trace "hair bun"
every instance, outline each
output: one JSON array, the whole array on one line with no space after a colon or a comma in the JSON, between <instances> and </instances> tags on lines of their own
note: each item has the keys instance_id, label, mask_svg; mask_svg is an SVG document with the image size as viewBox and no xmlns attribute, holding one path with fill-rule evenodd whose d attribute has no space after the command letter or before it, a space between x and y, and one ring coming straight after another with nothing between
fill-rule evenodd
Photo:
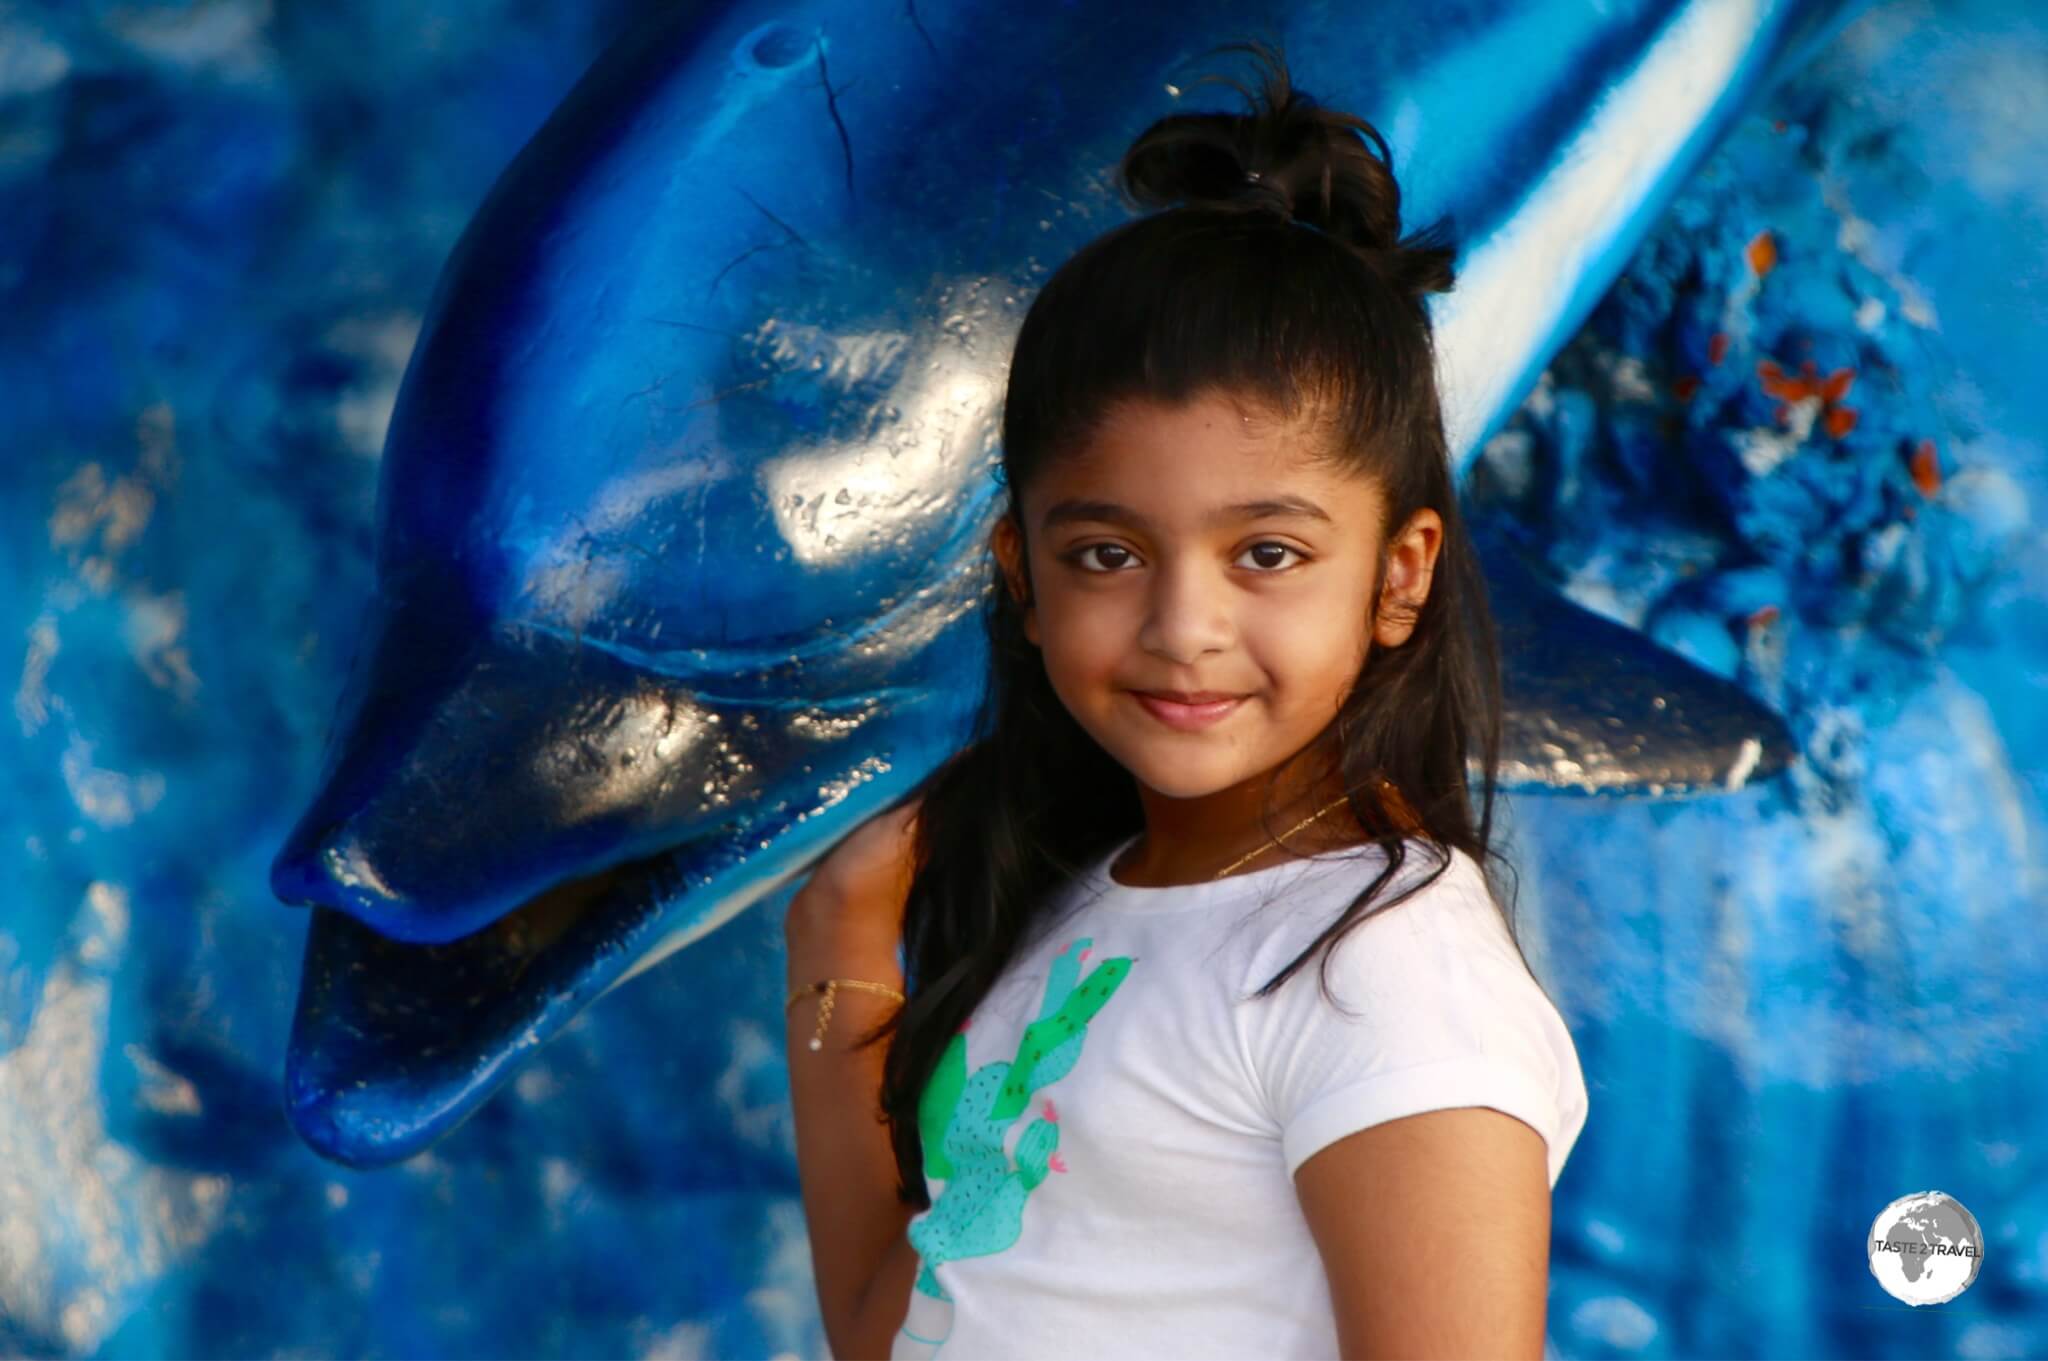
<instances>
[{"instance_id":1,"label":"hair bun","mask_svg":"<svg viewBox=\"0 0 2048 1361\"><path fill-rule=\"evenodd\" d=\"M1212 50L1250 52L1266 70L1257 93L1226 77L1206 76L1199 81L1229 84L1247 97L1247 114L1195 113L1169 115L1152 124L1126 149L1118 176L1126 196L1142 209L1186 205L1269 213L1316 228L1355 249L1389 282L1410 296L1453 289L1455 250L1443 221L1403 239L1400 228L1400 193L1386 140L1365 118L1325 108L1293 86L1282 57L1263 43L1231 43Z\"/></svg>"}]
</instances>

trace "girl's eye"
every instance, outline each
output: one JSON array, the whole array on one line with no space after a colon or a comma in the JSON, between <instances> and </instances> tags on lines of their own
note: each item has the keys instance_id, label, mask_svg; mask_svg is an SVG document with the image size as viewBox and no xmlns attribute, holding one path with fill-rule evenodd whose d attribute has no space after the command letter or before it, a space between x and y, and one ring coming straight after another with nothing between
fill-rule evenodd
<instances>
[{"instance_id":1,"label":"girl's eye","mask_svg":"<svg viewBox=\"0 0 2048 1361\"><path fill-rule=\"evenodd\" d=\"M1135 557L1128 549L1112 542L1083 546L1071 555L1072 559L1083 566L1084 571L1107 572L1119 570ZM1090 554L1107 555L1094 558L1091 565Z\"/></svg>"},{"instance_id":2,"label":"girl's eye","mask_svg":"<svg viewBox=\"0 0 2048 1361\"><path fill-rule=\"evenodd\" d=\"M1249 565L1262 570L1273 571L1282 569L1291 565L1286 556L1302 557L1300 552L1288 545L1271 541L1251 545L1245 552L1244 558L1253 559Z\"/></svg>"}]
</instances>

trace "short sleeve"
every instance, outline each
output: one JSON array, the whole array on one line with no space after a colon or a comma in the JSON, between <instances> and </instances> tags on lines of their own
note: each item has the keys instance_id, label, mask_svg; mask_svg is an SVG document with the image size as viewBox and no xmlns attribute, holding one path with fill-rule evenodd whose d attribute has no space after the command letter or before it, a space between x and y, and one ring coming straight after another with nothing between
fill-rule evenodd
<instances>
[{"instance_id":1,"label":"short sleeve","mask_svg":"<svg viewBox=\"0 0 2048 1361\"><path fill-rule=\"evenodd\" d=\"M1322 991L1317 953L1269 997L1249 1001L1241 1012L1248 1060L1280 1140L1289 1178L1308 1157L1342 1136L1392 1119L1433 1110L1483 1105L1529 1124L1545 1139L1553 1188L1584 1123L1588 1103L1576 1049L1562 1016L1518 955L1498 908L1462 860L1440 879L1392 908L1380 908L1341 939L1330 956L1326 980L1341 1012ZM1347 898L1336 898L1267 945L1292 945L1284 954L1262 948L1263 983L1335 919Z\"/></svg>"}]
</instances>

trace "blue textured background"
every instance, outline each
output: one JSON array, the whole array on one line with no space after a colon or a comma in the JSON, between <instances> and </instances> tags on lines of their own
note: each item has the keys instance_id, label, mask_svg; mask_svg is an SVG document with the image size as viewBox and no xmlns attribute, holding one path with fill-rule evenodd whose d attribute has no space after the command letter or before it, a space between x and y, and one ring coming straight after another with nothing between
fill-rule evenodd
<instances>
[{"instance_id":1,"label":"blue textured background","mask_svg":"<svg viewBox=\"0 0 2048 1361\"><path fill-rule=\"evenodd\" d=\"M316 1159L285 1126L278 1089L305 919L269 898L265 872L314 769L370 585L369 526L383 426L435 273L492 179L634 9L632 5L193 5L0 8L1 636L15 640L0 862L13 896L0 937L0 1352L30 1355L822 1356L795 1180L780 1035L779 899L765 903L592 1008L448 1139L392 1170L357 1174ZM2042 1058L2048 744L2048 401L2038 387L2048 256L2048 24L2018 3L1886 4L1868 11L1727 139L1475 470L1478 512L1540 551L1570 593L1751 687L1787 712L1807 759L1794 775L1735 797L1680 805L1517 798L1508 816L1523 874L1521 929L1580 1039L1594 1113L1557 1193L1551 1336L1566 1355L2026 1356L2048 1351L2048 1090ZM1963 1201L1990 1239L1980 1280L1950 1305L1911 1311L1870 1279L1861 1235L1884 1202L1935 1187ZM1757 366L1854 372L1846 395L1780 416ZM1766 232L1777 260L1759 278L1750 248Z\"/></svg>"}]
</instances>

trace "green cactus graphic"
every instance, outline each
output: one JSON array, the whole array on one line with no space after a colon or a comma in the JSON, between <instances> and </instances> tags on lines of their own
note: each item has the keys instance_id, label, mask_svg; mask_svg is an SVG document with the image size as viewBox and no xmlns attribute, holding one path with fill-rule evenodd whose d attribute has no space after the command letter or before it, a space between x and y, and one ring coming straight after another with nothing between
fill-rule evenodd
<instances>
[{"instance_id":1,"label":"green cactus graphic","mask_svg":"<svg viewBox=\"0 0 2048 1361\"><path fill-rule=\"evenodd\" d=\"M1058 1155L1057 1111L1049 1099L1019 1137L1013 1158L1004 1153L1005 1134L1029 1105L1033 1093L1063 1077L1078 1059L1088 1024L1127 976L1133 961L1128 956L1105 959L1080 978L1080 965L1093 942L1086 937L1072 940L1052 963L1038 1016L1022 1032L1015 1057L967 1072L965 1032L955 1035L920 1098L919 1123L927 1178L945 1183L928 1212L911 1225L908 1237L923 1259L912 1298L926 1297L924 1310L914 1309L905 1329L913 1341L934 1347L943 1339L920 1334L908 1326L913 1320L929 1326L930 1302L951 1302L932 1268L945 1261L1000 1252L1018 1241L1025 1199L1053 1172L1066 1170Z\"/></svg>"}]
</instances>

